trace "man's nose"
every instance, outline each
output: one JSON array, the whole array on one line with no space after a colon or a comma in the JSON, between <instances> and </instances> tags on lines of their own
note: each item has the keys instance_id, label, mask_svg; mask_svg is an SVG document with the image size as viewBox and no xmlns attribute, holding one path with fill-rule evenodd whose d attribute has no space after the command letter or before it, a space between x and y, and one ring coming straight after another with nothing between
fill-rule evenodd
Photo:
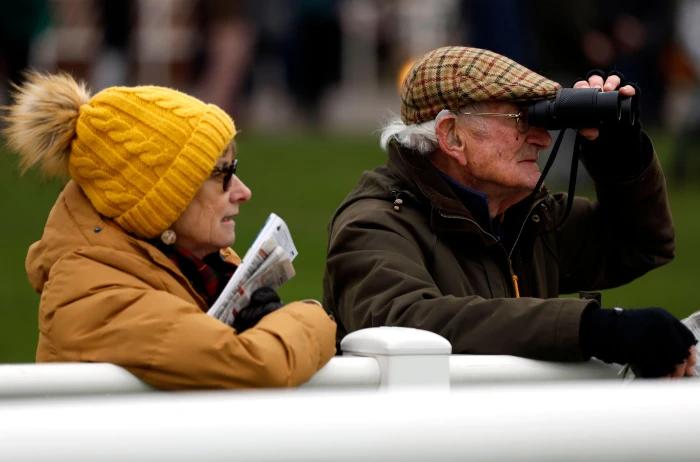
<instances>
[{"instance_id":1,"label":"man's nose","mask_svg":"<svg viewBox=\"0 0 700 462\"><path fill-rule=\"evenodd\" d=\"M545 128L533 126L531 126L526 134L526 140L528 143L536 145L540 149L546 149L551 143L552 138L548 131Z\"/></svg>"}]
</instances>

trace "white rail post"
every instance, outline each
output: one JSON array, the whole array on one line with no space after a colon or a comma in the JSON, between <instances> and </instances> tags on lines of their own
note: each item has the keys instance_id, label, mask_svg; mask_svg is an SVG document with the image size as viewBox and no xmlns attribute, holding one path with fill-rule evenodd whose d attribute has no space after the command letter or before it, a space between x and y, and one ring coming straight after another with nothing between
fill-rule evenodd
<instances>
[{"instance_id":1,"label":"white rail post","mask_svg":"<svg viewBox=\"0 0 700 462\"><path fill-rule=\"evenodd\" d=\"M444 338L432 332L410 328L408 327L381 327L362 329L349 334L340 343L344 355L372 357L376 359L380 369L380 389L396 388L406 386L427 386L450 389L450 372L449 359L451 352L451 344Z\"/></svg>"}]
</instances>

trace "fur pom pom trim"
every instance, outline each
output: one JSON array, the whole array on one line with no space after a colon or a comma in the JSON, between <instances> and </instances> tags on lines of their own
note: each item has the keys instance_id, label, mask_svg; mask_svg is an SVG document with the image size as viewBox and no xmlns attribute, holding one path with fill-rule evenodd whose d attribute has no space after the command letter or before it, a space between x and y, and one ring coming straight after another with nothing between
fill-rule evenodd
<instances>
[{"instance_id":1,"label":"fur pom pom trim","mask_svg":"<svg viewBox=\"0 0 700 462\"><path fill-rule=\"evenodd\" d=\"M91 96L84 82L78 82L67 73L51 74L44 74L32 71L27 74L24 82L20 86L15 86L13 96L15 102L6 108L4 134L9 148L17 152L21 157L20 168L24 172L35 165L47 176L67 176L71 144L76 135L76 126L81 106L89 101Z\"/></svg>"}]
</instances>

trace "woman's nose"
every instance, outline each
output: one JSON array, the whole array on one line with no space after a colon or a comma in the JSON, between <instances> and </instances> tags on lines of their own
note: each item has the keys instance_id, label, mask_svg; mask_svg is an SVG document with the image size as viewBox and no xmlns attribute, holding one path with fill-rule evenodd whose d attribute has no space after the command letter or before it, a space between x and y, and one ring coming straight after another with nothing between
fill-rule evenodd
<instances>
[{"instance_id":1,"label":"woman's nose","mask_svg":"<svg viewBox=\"0 0 700 462\"><path fill-rule=\"evenodd\" d=\"M252 196L252 192L247 186L241 179L234 175L231 181L232 181L231 187L229 191L230 202L245 202L249 200Z\"/></svg>"}]
</instances>

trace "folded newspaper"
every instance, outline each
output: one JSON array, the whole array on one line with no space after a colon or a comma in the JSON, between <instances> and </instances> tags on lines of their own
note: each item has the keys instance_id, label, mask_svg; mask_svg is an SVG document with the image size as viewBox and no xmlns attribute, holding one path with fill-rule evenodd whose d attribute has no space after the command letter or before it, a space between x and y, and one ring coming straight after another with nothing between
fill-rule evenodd
<instances>
[{"instance_id":1,"label":"folded newspaper","mask_svg":"<svg viewBox=\"0 0 700 462\"><path fill-rule=\"evenodd\" d=\"M276 289L296 274L292 262L298 253L286 224L278 215L271 213L253 243L244 256L241 263L212 307L208 310L207 314L216 318L227 324L232 325L237 314L249 303L251 294L260 287L266 286Z\"/></svg>"}]
</instances>

